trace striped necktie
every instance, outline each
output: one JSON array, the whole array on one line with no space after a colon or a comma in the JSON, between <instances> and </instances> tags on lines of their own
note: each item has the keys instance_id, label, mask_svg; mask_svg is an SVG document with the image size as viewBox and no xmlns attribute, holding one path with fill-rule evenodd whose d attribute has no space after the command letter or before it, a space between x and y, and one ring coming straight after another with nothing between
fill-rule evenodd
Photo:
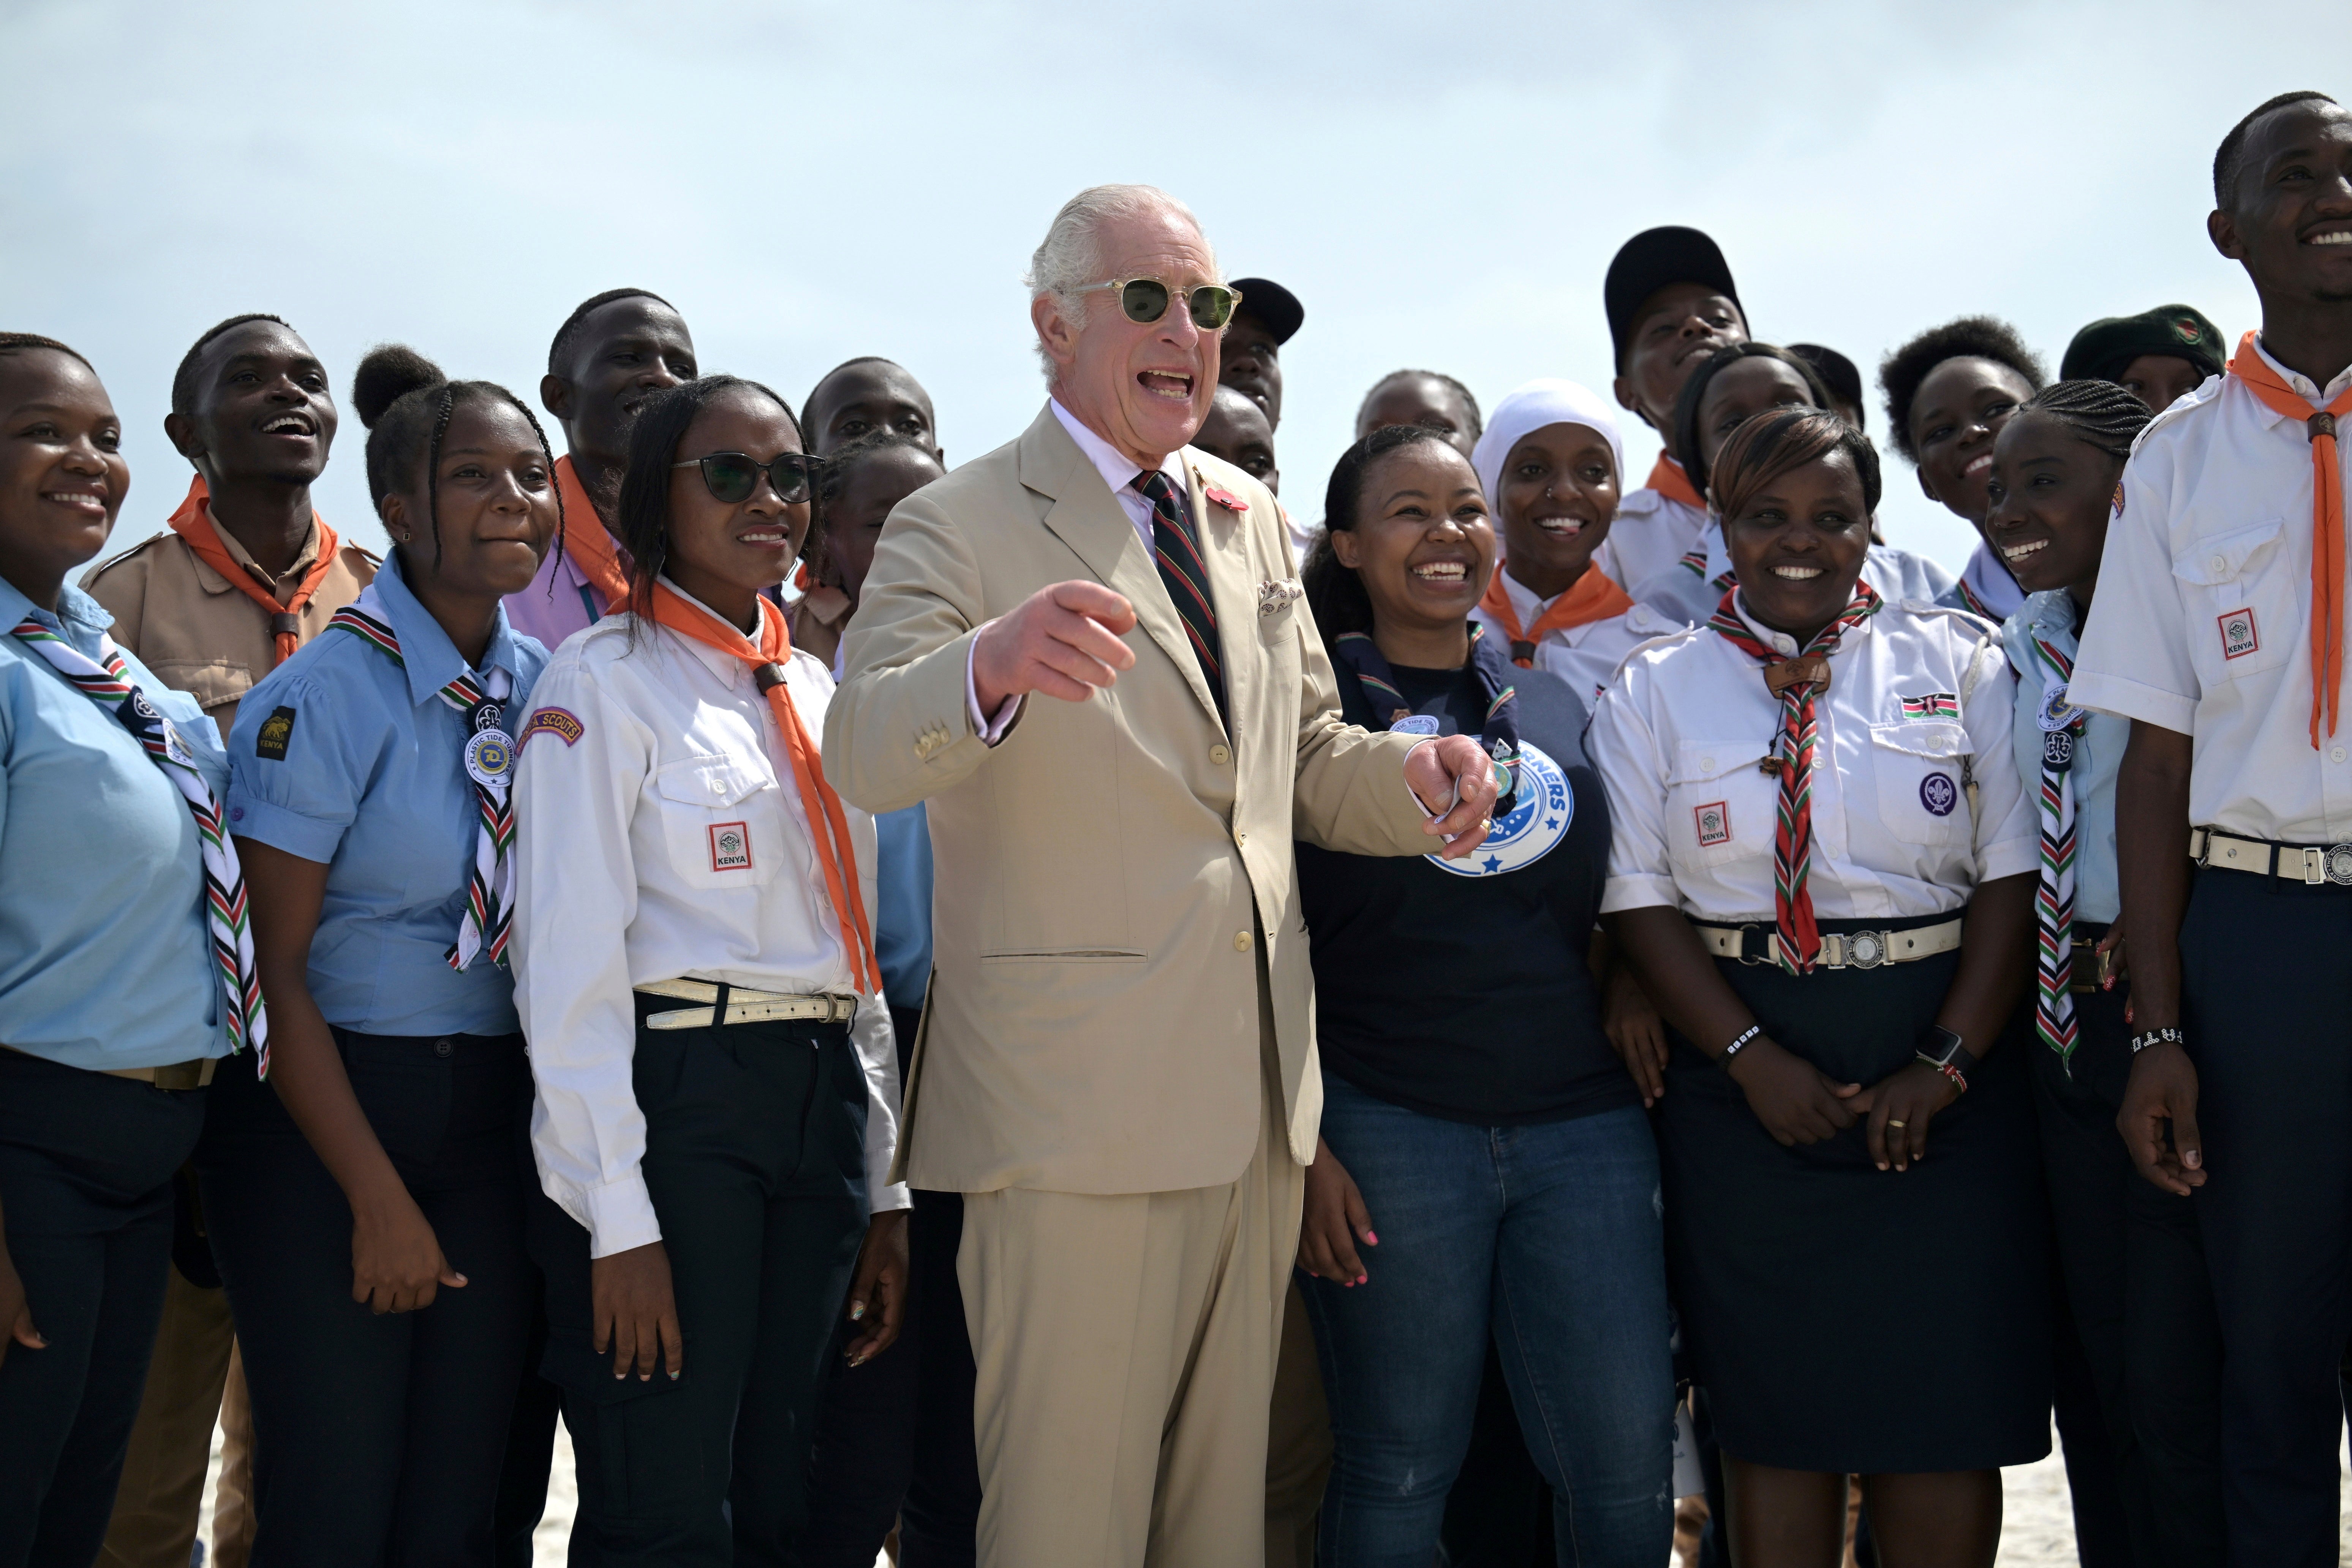
<instances>
[{"instance_id":1,"label":"striped necktie","mask_svg":"<svg viewBox=\"0 0 2352 1568\"><path fill-rule=\"evenodd\" d=\"M1130 484L1152 504L1155 550L1159 573L1184 626L1222 719L1227 717L1225 688L1222 674L1221 646L1203 556L1182 496L1161 470L1139 473Z\"/></svg>"},{"instance_id":2,"label":"striped necktie","mask_svg":"<svg viewBox=\"0 0 2352 1568\"><path fill-rule=\"evenodd\" d=\"M2035 1007L2037 1035L2058 1056L2068 1078L2080 1037L2071 994L2077 867L2076 791L2072 771L2075 750L2086 729L2086 714L2065 701L2073 661L2051 641L2035 635L2029 639L2045 669L2039 710L2043 746L2039 784L2040 868L2036 899L2037 948Z\"/></svg>"}]
</instances>

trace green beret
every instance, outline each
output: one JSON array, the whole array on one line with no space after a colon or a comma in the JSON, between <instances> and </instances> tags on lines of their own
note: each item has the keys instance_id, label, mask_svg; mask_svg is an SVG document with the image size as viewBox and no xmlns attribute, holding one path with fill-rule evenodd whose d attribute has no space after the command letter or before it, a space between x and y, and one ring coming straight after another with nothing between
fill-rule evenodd
<instances>
[{"instance_id":1,"label":"green beret","mask_svg":"<svg viewBox=\"0 0 2352 1568\"><path fill-rule=\"evenodd\" d=\"M2228 351L2219 329L2200 312L2184 304L2167 304L2136 315L2098 320L2081 329L2070 342L2062 363L2061 380L2117 380L2134 361L2145 355L2165 355L2188 360L2208 376L2223 374Z\"/></svg>"}]
</instances>

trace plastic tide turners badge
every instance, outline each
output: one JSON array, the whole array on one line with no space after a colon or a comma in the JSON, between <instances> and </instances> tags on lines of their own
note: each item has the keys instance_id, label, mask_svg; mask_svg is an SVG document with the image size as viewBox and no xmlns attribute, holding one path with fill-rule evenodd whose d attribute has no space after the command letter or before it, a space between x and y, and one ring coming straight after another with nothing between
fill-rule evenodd
<instances>
[{"instance_id":1,"label":"plastic tide turners badge","mask_svg":"<svg viewBox=\"0 0 2352 1568\"><path fill-rule=\"evenodd\" d=\"M1574 793L1563 769L1545 752L1523 739L1517 750L1517 788L1511 811L1495 820L1490 833L1475 852L1460 860L1445 860L1433 854L1424 858L1432 864L1454 875L1476 878L1505 874L1530 866L1557 847L1568 831L1575 813Z\"/></svg>"},{"instance_id":2,"label":"plastic tide turners badge","mask_svg":"<svg viewBox=\"0 0 2352 1568\"><path fill-rule=\"evenodd\" d=\"M466 770L474 782L485 788L502 788L510 782L515 757L515 742L499 728L487 728L475 733L465 747L464 758Z\"/></svg>"}]
</instances>

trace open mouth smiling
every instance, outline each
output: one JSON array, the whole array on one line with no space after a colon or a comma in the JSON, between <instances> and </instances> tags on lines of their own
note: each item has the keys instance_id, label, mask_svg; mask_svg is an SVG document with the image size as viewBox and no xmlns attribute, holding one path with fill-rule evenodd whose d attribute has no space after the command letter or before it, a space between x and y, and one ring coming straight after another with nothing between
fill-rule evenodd
<instances>
[{"instance_id":1,"label":"open mouth smiling","mask_svg":"<svg viewBox=\"0 0 2352 1568\"><path fill-rule=\"evenodd\" d=\"M1136 377L1138 384L1150 395L1174 403L1191 404L1195 384L1194 379L1190 374L1147 370L1139 373Z\"/></svg>"},{"instance_id":2,"label":"open mouth smiling","mask_svg":"<svg viewBox=\"0 0 2352 1568\"><path fill-rule=\"evenodd\" d=\"M260 426L260 433L268 436L281 436L303 437L314 437L318 432L316 422L308 415L297 413L286 413L271 417Z\"/></svg>"}]
</instances>

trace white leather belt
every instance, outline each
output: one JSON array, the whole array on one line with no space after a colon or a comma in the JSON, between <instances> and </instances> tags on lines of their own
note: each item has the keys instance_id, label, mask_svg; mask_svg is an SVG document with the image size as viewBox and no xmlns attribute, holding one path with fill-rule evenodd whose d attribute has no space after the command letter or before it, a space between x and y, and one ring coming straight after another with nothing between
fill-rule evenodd
<instances>
[{"instance_id":1,"label":"white leather belt","mask_svg":"<svg viewBox=\"0 0 2352 1568\"><path fill-rule=\"evenodd\" d=\"M829 1022L851 1022L858 1005L855 997L828 994L778 994L740 987L726 987L728 999L723 1020L716 1018L719 984L683 978L635 986L639 994L698 1003L701 1005L651 1014L642 1021L646 1028L665 1030L709 1027L720 1021L728 1025L778 1020Z\"/></svg>"},{"instance_id":2,"label":"white leather belt","mask_svg":"<svg viewBox=\"0 0 2352 1568\"><path fill-rule=\"evenodd\" d=\"M1822 934L1822 949L1815 967L1832 969L1872 969L1885 964L1916 961L1954 950L1961 945L1963 921L1957 917L1933 925L1899 931L1864 931ZM1756 925L1728 927L1693 922L1711 955L1755 965L1770 965L1774 928ZM1751 957L1748 950L1751 933L1762 955Z\"/></svg>"},{"instance_id":3,"label":"white leather belt","mask_svg":"<svg viewBox=\"0 0 2352 1568\"><path fill-rule=\"evenodd\" d=\"M2189 854L2196 864L2268 876L2273 874L2309 885L2352 886L2352 842L2325 847L2306 847L2240 837L2200 826L2190 831Z\"/></svg>"}]
</instances>

